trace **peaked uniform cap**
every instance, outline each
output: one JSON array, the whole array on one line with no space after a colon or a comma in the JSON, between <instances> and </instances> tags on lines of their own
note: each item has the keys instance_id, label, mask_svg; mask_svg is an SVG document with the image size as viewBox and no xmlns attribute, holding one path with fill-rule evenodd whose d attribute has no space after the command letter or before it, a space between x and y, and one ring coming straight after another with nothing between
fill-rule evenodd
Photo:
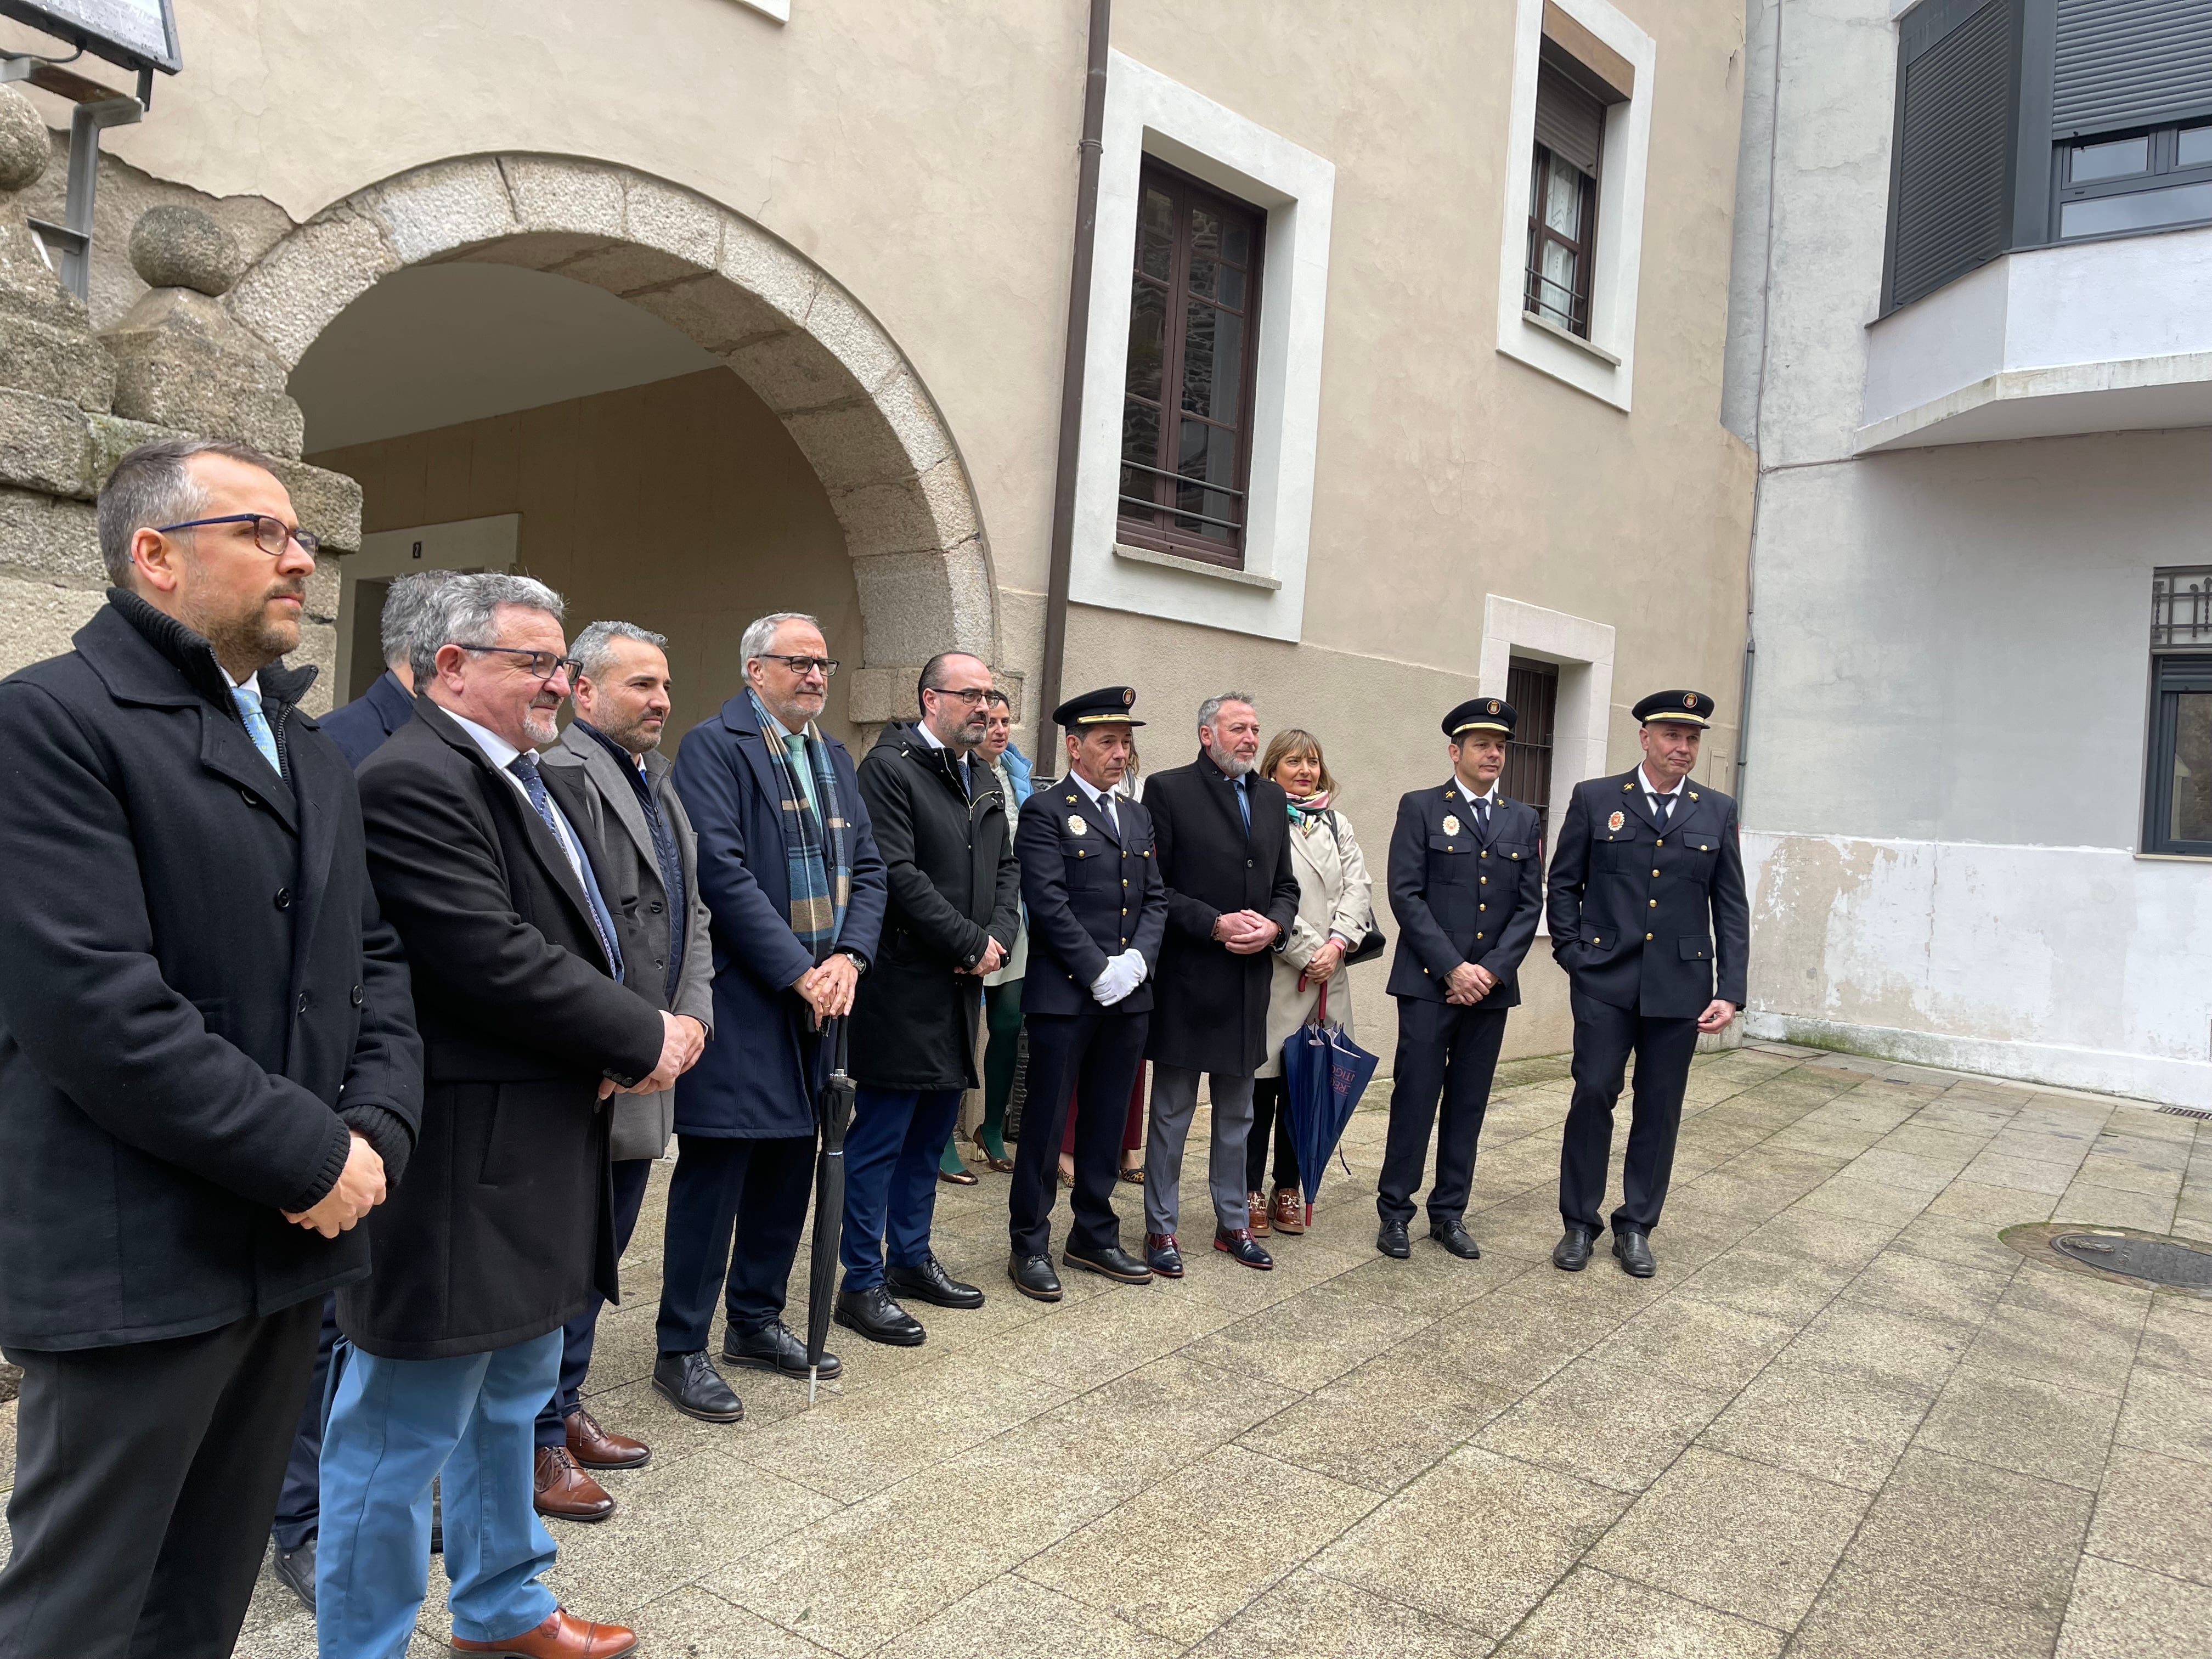
<instances>
[{"instance_id":1,"label":"peaked uniform cap","mask_svg":"<svg viewBox=\"0 0 2212 1659\"><path fill-rule=\"evenodd\" d=\"M1498 698L1479 697L1458 704L1443 719L1442 730L1452 740L1470 731L1495 731L1510 736L1516 727L1517 713L1510 703Z\"/></svg>"},{"instance_id":2,"label":"peaked uniform cap","mask_svg":"<svg viewBox=\"0 0 2212 1659\"><path fill-rule=\"evenodd\" d=\"M1705 730L1716 708L1715 700L1701 692L1685 690L1673 690L1653 693L1635 704L1632 713L1639 724L1663 721L1692 725Z\"/></svg>"},{"instance_id":3,"label":"peaked uniform cap","mask_svg":"<svg viewBox=\"0 0 2212 1659\"><path fill-rule=\"evenodd\" d=\"M1146 723L1133 717L1133 709L1136 694L1133 688L1115 685L1085 693L1062 702L1053 712L1054 721L1064 729L1071 730L1114 722L1139 727Z\"/></svg>"}]
</instances>

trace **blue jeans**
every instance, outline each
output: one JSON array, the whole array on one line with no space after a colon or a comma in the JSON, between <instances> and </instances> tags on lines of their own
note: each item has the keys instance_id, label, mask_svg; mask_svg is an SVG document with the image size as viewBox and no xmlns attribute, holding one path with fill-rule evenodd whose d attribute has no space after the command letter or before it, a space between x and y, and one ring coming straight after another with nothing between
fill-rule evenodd
<instances>
[{"instance_id":1,"label":"blue jeans","mask_svg":"<svg viewBox=\"0 0 2212 1659\"><path fill-rule=\"evenodd\" d=\"M538 1580L556 1559L556 1547L534 1511L534 1421L557 1381L563 1336L558 1328L524 1342L488 1352L427 1361L392 1360L356 1349L348 1358L323 1436L317 1599L319 1659L404 1659L428 1583L432 1479L441 1475L444 1547L454 1634L471 1641L499 1642L532 1630L555 1612L556 1598Z\"/></svg>"},{"instance_id":2,"label":"blue jeans","mask_svg":"<svg viewBox=\"0 0 2212 1659\"><path fill-rule=\"evenodd\" d=\"M892 1266L917 1266L928 1253L940 1152L957 1121L962 1090L902 1091L861 1085L856 1091L854 1118L845 1142L846 1188L840 1252L846 1290L857 1291L884 1283L886 1248Z\"/></svg>"}]
</instances>

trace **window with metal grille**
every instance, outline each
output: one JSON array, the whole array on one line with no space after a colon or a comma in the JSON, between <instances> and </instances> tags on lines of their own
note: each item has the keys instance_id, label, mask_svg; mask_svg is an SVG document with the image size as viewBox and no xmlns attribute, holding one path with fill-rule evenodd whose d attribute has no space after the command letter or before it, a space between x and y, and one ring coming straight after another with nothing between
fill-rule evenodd
<instances>
[{"instance_id":1,"label":"window with metal grille","mask_svg":"<svg viewBox=\"0 0 2212 1659\"><path fill-rule=\"evenodd\" d=\"M1507 699L1516 713L1516 729L1508 744L1506 759L1498 786L1502 794L1535 807L1540 822L1540 848L1548 845L1549 806L1559 682L1559 668L1550 663L1516 657L1510 659Z\"/></svg>"},{"instance_id":2,"label":"window with metal grille","mask_svg":"<svg viewBox=\"0 0 2212 1659\"><path fill-rule=\"evenodd\" d=\"M1243 560L1254 374L1265 214L1149 160L1143 167L1133 270L1117 535L1137 545L1238 568Z\"/></svg>"},{"instance_id":3,"label":"window with metal grille","mask_svg":"<svg viewBox=\"0 0 2212 1659\"><path fill-rule=\"evenodd\" d=\"M2154 572L2150 643L2154 649L2184 647L2212 648L2212 565L2160 568Z\"/></svg>"},{"instance_id":4,"label":"window with metal grille","mask_svg":"<svg viewBox=\"0 0 2212 1659\"><path fill-rule=\"evenodd\" d=\"M1590 331L1591 275L1595 241L1598 178L1607 106L1549 58L1548 41L1547 60L1539 64L1523 311L1586 339Z\"/></svg>"}]
</instances>

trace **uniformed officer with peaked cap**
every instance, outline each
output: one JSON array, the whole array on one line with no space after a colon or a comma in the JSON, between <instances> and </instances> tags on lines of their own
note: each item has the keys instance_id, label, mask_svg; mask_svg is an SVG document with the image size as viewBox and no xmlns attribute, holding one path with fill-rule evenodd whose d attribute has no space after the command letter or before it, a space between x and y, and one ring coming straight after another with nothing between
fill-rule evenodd
<instances>
[{"instance_id":1,"label":"uniformed officer with peaked cap","mask_svg":"<svg viewBox=\"0 0 2212 1659\"><path fill-rule=\"evenodd\" d=\"M1401 931L1387 988L1401 1011L1384 1164L1378 1188L1378 1250L1398 1259L1410 1255L1407 1225L1416 1212L1411 1196L1424 1177L1432 1121L1438 1125L1436 1174L1426 1199L1431 1236L1456 1257L1476 1259L1481 1252L1463 1225L1479 1137L1509 1010L1518 1005L1517 970L1534 937L1541 908L1540 823L1534 807L1500 796L1496 787L1517 716L1510 702L1479 697L1456 706L1443 720L1453 773L1446 783L1407 793L1401 799L1388 861L1389 899Z\"/></svg>"},{"instance_id":2,"label":"uniformed officer with peaked cap","mask_svg":"<svg viewBox=\"0 0 2212 1659\"><path fill-rule=\"evenodd\" d=\"M1144 1053L1168 905L1155 854L1152 820L1141 803L1115 793L1133 751L1134 690L1117 685L1066 701L1052 716L1063 729L1069 772L1056 783L1039 783L1020 814L1015 840L1031 942L1022 1000L1028 1039L1027 1102L1010 1193L1011 1278L1023 1295L1053 1302L1063 1294L1049 1256L1050 1218L1057 1190L1057 1158L1073 1089L1077 1115L1071 1227L1062 1258L1067 1266L1134 1284L1151 1279L1144 1262L1122 1249L1110 1197L1117 1174L1122 1125Z\"/></svg>"},{"instance_id":3,"label":"uniformed officer with peaked cap","mask_svg":"<svg viewBox=\"0 0 2212 1659\"><path fill-rule=\"evenodd\" d=\"M1569 974L1574 1022L1573 1090L1562 1149L1560 1202L1565 1233L1553 1256L1557 1267L1579 1272L1599 1233L1615 1106L1630 1053L1636 1057L1633 1117L1626 1154L1622 1200L1611 1215L1614 1253L1628 1273L1646 1278L1656 1270L1647 1235L1658 1221L1668 1184L1688 1068L1699 1032L1723 1030L1745 1001L1749 916L1734 799L1689 780L1715 702L1701 692L1678 690L1655 693L1634 705L1644 760L1628 773L1577 785L1562 822L1549 878L1549 922L1554 955Z\"/></svg>"}]
</instances>

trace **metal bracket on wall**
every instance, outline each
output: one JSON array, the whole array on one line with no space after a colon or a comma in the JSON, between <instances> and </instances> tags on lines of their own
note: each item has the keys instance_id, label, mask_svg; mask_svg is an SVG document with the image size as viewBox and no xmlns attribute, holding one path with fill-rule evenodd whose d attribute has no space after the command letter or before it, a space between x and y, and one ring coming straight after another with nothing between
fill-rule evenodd
<instances>
[{"instance_id":1,"label":"metal bracket on wall","mask_svg":"<svg viewBox=\"0 0 2212 1659\"><path fill-rule=\"evenodd\" d=\"M36 56L9 55L0 60L0 84L22 82L74 103L63 224L33 218L28 222L44 249L58 257L58 273L64 286L82 301L88 299L89 265L100 134L109 127L137 124L146 109L140 98L124 94Z\"/></svg>"}]
</instances>

